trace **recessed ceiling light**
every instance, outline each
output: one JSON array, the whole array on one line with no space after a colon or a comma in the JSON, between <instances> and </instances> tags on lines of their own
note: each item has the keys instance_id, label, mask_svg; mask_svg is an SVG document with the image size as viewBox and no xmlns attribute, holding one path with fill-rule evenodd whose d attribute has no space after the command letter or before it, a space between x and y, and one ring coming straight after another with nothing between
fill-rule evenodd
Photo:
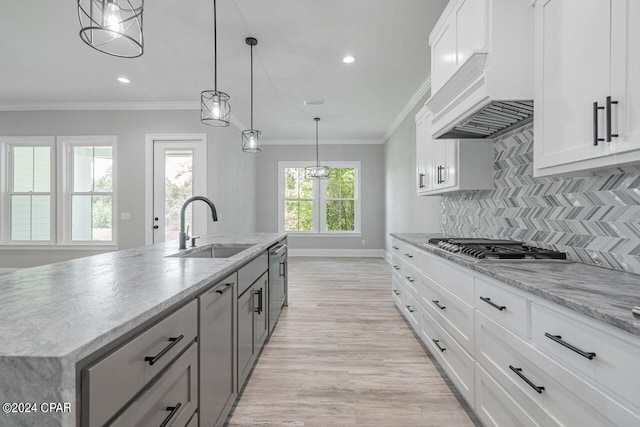
<instances>
[{"instance_id":1,"label":"recessed ceiling light","mask_svg":"<svg viewBox=\"0 0 640 427\"><path fill-rule=\"evenodd\" d=\"M352 56L345 56L342 60L344 63L349 64L353 63L355 62L355 58Z\"/></svg>"},{"instance_id":2,"label":"recessed ceiling light","mask_svg":"<svg viewBox=\"0 0 640 427\"><path fill-rule=\"evenodd\" d=\"M131 82L130 81L128 78L122 77L120 77L116 79L119 81L119 82L127 84Z\"/></svg>"}]
</instances>

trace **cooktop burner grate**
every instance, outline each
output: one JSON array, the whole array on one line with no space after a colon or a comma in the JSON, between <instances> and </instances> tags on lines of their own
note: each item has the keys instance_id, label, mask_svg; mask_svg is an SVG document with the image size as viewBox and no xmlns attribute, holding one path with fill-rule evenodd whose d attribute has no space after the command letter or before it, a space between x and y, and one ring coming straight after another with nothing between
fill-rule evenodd
<instances>
[{"instance_id":1,"label":"cooktop burner grate","mask_svg":"<svg viewBox=\"0 0 640 427\"><path fill-rule=\"evenodd\" d=\"M443 249L453 253L458 253L480 259L505 260L525 259L530 260L538 260L542 259L551 260L562 260L566 259L566 253L556 251L527 245L522 242L506 240L497 240L477 238L460 238L444 237L428 239L429 244L435 245Z\"/></svg>"}]
</instances>

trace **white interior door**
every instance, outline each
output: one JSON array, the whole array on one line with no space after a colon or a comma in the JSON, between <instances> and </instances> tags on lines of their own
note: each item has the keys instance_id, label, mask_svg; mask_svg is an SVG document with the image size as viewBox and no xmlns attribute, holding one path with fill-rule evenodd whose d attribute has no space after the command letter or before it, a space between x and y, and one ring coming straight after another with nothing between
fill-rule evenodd
<instances>
[{"instance_id":1,"label":"white interior door","mask_svg":"<svg viewBox=\"0 0 640 427\"><path fill-rule=\"evenodd\" d=\"M206 155L203 141L191 140L153 140L153 199L152 218L153 244L178 239L180 228L180 219L181 207L186 200L195 195L206 195ZM207 212L203 203L196 203L189 206L186 212L185 223L189 230L189 236L207 234Z\"/></svg>"}]
</instances>

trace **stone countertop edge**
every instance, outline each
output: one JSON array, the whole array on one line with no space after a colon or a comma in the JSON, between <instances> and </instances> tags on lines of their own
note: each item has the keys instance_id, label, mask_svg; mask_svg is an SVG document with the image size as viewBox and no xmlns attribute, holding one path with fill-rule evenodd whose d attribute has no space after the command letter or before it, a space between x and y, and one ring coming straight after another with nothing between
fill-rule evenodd
<instances>
[{"instance_id":1,"label":"stone countertop edge","mask_svg":"<svg viewBox=\"0 0 640 427\"><path fill-rule=\"evenodd\" d=\"M196 249L177 250L177 240L156 245L130 249L32 268L18 270L0 277L0 307L0 312L7 305L31 296L49 292L53 294L29 305L30 312L21 313L18 309L8 310L13 326L19 325L15 331L6 324L0 327L5 345L0 350L0 360L30 360L57 359L65 365L74 364L108 344L190 297L194 296L216 281L223 278L285 237L287 233L246 233L202 236ZM123 298L120 293L131 293L143 296L156 284L155 280L162 280L158 295L137 311L138 306L132 303L130 307L114 310L107 301L103 316L87 318L80 326L77 322L79 315L72 315L77 309L86 315L87 309L79 304L100 294L99 287L107 285L116 288L105 295L120 296L118 302L126 304L130 296ZM227 247L252 245L245 250L228 258L198 258L180 257L213 245L223 245ZM61 318L50 319L61 335L68 335L61 340L49 339L40 327L48 324L48 317L57 313ZM28 340L16 343L17 336L31 330ZM74 299L73 290L81 286L83 296ZM65 286L57 297L50 287ZM124 277L127 273L140 275L130 282ZM87 272L84 284L79 283L83 268ZM83 333L78 341L73 341L73 332ZM58 311L48 308L48 304L59 304ZM114 277L102 279L112 268ZM69 281L74 281L73 289L69 290ZM61 304L61 298L67 299L66 304ZM88 271L98 268L98 273ZM27 318L35 312L35 318ZM151 274L150 279L144 274Z\"/></svg>"},{"instance_id":2,"label":"stone countertop edge","mask_svg":"<svg viewBox=\"0 0 640 427\"><path fill-rule=\"evenodd\" d=\"M640 274L618 271L576 262L528 261L506 262L495 261L479 262L426 244L429 238L443 236L439 234L389 233L394 237L421 250L443 258L499 281L535 295L637 336L640 336L640 318L635 318L631 311L634 306L640 306Z\"/></svg>"}]
</instances>

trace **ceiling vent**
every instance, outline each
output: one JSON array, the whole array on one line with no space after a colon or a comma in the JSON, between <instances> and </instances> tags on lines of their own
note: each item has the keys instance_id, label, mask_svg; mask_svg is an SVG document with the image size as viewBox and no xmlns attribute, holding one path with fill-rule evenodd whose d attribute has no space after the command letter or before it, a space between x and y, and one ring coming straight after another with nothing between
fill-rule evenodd
<instances>
[{"instance_id":1,"label":"ceiling vent","mask_svg":"<svg viewBox=\"0 0 640 427\"><path fill-rule=\"evenodd\" d=\"M316 105L322 105L326 102L325 101L324 99L317 99L315 100L304 100L304 104L305 106Z\"/></svg>"}]
</instances>

